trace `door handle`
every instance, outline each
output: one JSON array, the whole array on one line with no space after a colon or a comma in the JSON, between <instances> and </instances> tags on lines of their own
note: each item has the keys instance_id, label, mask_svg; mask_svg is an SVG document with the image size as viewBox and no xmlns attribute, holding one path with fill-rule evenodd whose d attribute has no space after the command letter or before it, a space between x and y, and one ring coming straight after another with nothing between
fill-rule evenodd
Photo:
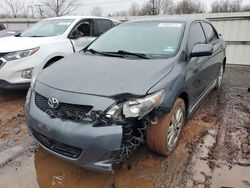
<instances>
[{"instance_id":1,"label":"door handle","mask_svg":"<svg viewBox=\"0 0 250 188\"><path fill-rule=\"evenodd\" d=\"M195 69L194 72L195 74L198 73L198 69Z\"/></svg>"}]
</instances>

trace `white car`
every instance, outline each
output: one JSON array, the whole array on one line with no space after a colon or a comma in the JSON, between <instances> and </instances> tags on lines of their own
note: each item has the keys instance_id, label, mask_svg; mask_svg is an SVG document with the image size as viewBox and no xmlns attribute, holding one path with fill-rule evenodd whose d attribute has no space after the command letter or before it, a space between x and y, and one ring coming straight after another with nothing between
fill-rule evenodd
<instances>
[{"instance_id":1,"label":"white car","mask_svg":"<svg viewBox=\"0 0 250 188\"><path fill-rule=\"evenodd\" d=\"M45 19L36 24L18 35L9 37L1 38L0 41L0 88L9 89L19 89L28 88L32 77L48 66L62 58L68 55L79 51L91 42L97 37L121 22L107 18L94 17L76 16L67 16L65 17L60 17Z\"/></svg>"}]
</instances>

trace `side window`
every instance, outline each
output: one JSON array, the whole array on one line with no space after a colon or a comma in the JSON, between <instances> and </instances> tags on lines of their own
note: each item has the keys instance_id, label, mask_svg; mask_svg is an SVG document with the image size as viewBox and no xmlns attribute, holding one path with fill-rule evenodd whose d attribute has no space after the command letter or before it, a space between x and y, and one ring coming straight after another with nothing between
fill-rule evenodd
<instances>
[{"instance_id":1,"label":"side window","mask_svg":"<svg viewBox=\"0 0 250 188\"><path fill-rule=\"evenodd\" d=\"M200 24L201 23L195 23L191 25L189 36L188 43L188 50L191 51L195 44L201 44L206 43L206 39L202 28Z\"/></svg>"},{"instance_id":2,"label":"side window","mask_svg":"<svg viewBox=\"0 0 250 188\"><path fill-rule=\"evenodd\" d=\"M214 41L218 39L217 35L214 30L212 26L210 24L206 23L203 22L202 25L203 28L207 39L208 41L208 43L212 43Z\"/></svg>"},{"instance_id":3,"label":"side window","mask_svg":"<svg viewBox=\"0 0 250 188\"><path fill-rule=\"evenodd\" d=\"M72 33L74 34L72 35L76 35L84 37L89 36L93 35L92 34L92 26L91 21L87 20L85 21L84 21L78 24L78 26L74 29Z\"/></svg>"},{"instance_id":4,"label":"side window","mask_svg":"<svg viewBox=\"0 0 250 188\"><path fill-rule=\"evenodd\" d=\"M0 30L4 30L5 28L5 27L1 22L0 24Z\"/></svg>"},{"instance_id":5,"label":"side window","mask_svg":"<svg viewBox=\"0 0 250 188\"><path fill-rule=\"evenodd\" d=\"M94 20L95 24L94 36L99 36L101 35L113 27L114 25L110 20L100 19L96 19L98 20Z\"/></svg>"}]
</instances>

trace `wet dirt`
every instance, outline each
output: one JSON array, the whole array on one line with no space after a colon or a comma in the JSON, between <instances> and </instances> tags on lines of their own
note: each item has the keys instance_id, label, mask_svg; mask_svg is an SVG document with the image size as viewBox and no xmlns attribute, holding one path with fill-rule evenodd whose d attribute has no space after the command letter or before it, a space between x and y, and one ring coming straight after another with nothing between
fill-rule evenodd
<instances>
[{"instance_id":1,"label":"wet dirt","mask_svg":"<svg viewBox=\"0 0 250 188\"><path fill-rule=\"evenodd\" d=\"M43 188L56 187L101 187L108 188L121 187L132 188L136 187L140 188L163 187L250 187L250 93L248 92L250 76L250 67L228 67L225 76L223 87L219 90L215 90L206 98L185 127L182 133L182 138L178 146L174 152L167 157L159 156L148 150L146 146L142 146L129 157L132 162L132 169L128 169L127 161L115 166L115 174L106 174L90 171L57 158L51 155L36 145L32 139L28 136L22 109L25 97L25 93L14 94L10 92L0 93L0 159L6 158L4 164L0 163L0 187L39 187ZM15 148L20 145L19 149Z\"/></svg>"}]
</instances>

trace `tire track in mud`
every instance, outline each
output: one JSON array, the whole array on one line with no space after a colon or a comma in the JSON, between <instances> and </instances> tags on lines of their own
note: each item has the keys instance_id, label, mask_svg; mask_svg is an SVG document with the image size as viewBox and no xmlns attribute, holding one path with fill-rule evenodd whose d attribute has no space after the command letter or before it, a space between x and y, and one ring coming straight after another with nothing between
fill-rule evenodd
<instances>
[{"instance_id":1,"label":"tire track in mud","mask_svg":"<svg viewBox=\"0 0 250 188\"><path fill-rule=\"evenodd\" d=\"M250 164L250 143L248 138L250 137L250 131L247 130L250 128L250 122L249 105L250 95L247 91L247 88L243 87L239 88L229 87L231 85L225 85L219 94L218 99L217 119L218 119L216 126L204 137L203 142L205 143L199 145L194 151L192 158L193 164L189 164L189 169L185 176L189 176L189 179L186 183L186 187L249 187L250 175L250 168L245 168L237 165L241 163ZM242 146L243 144L247 145L245 152L242 152Z\"/></svg>"}]
</instances>

